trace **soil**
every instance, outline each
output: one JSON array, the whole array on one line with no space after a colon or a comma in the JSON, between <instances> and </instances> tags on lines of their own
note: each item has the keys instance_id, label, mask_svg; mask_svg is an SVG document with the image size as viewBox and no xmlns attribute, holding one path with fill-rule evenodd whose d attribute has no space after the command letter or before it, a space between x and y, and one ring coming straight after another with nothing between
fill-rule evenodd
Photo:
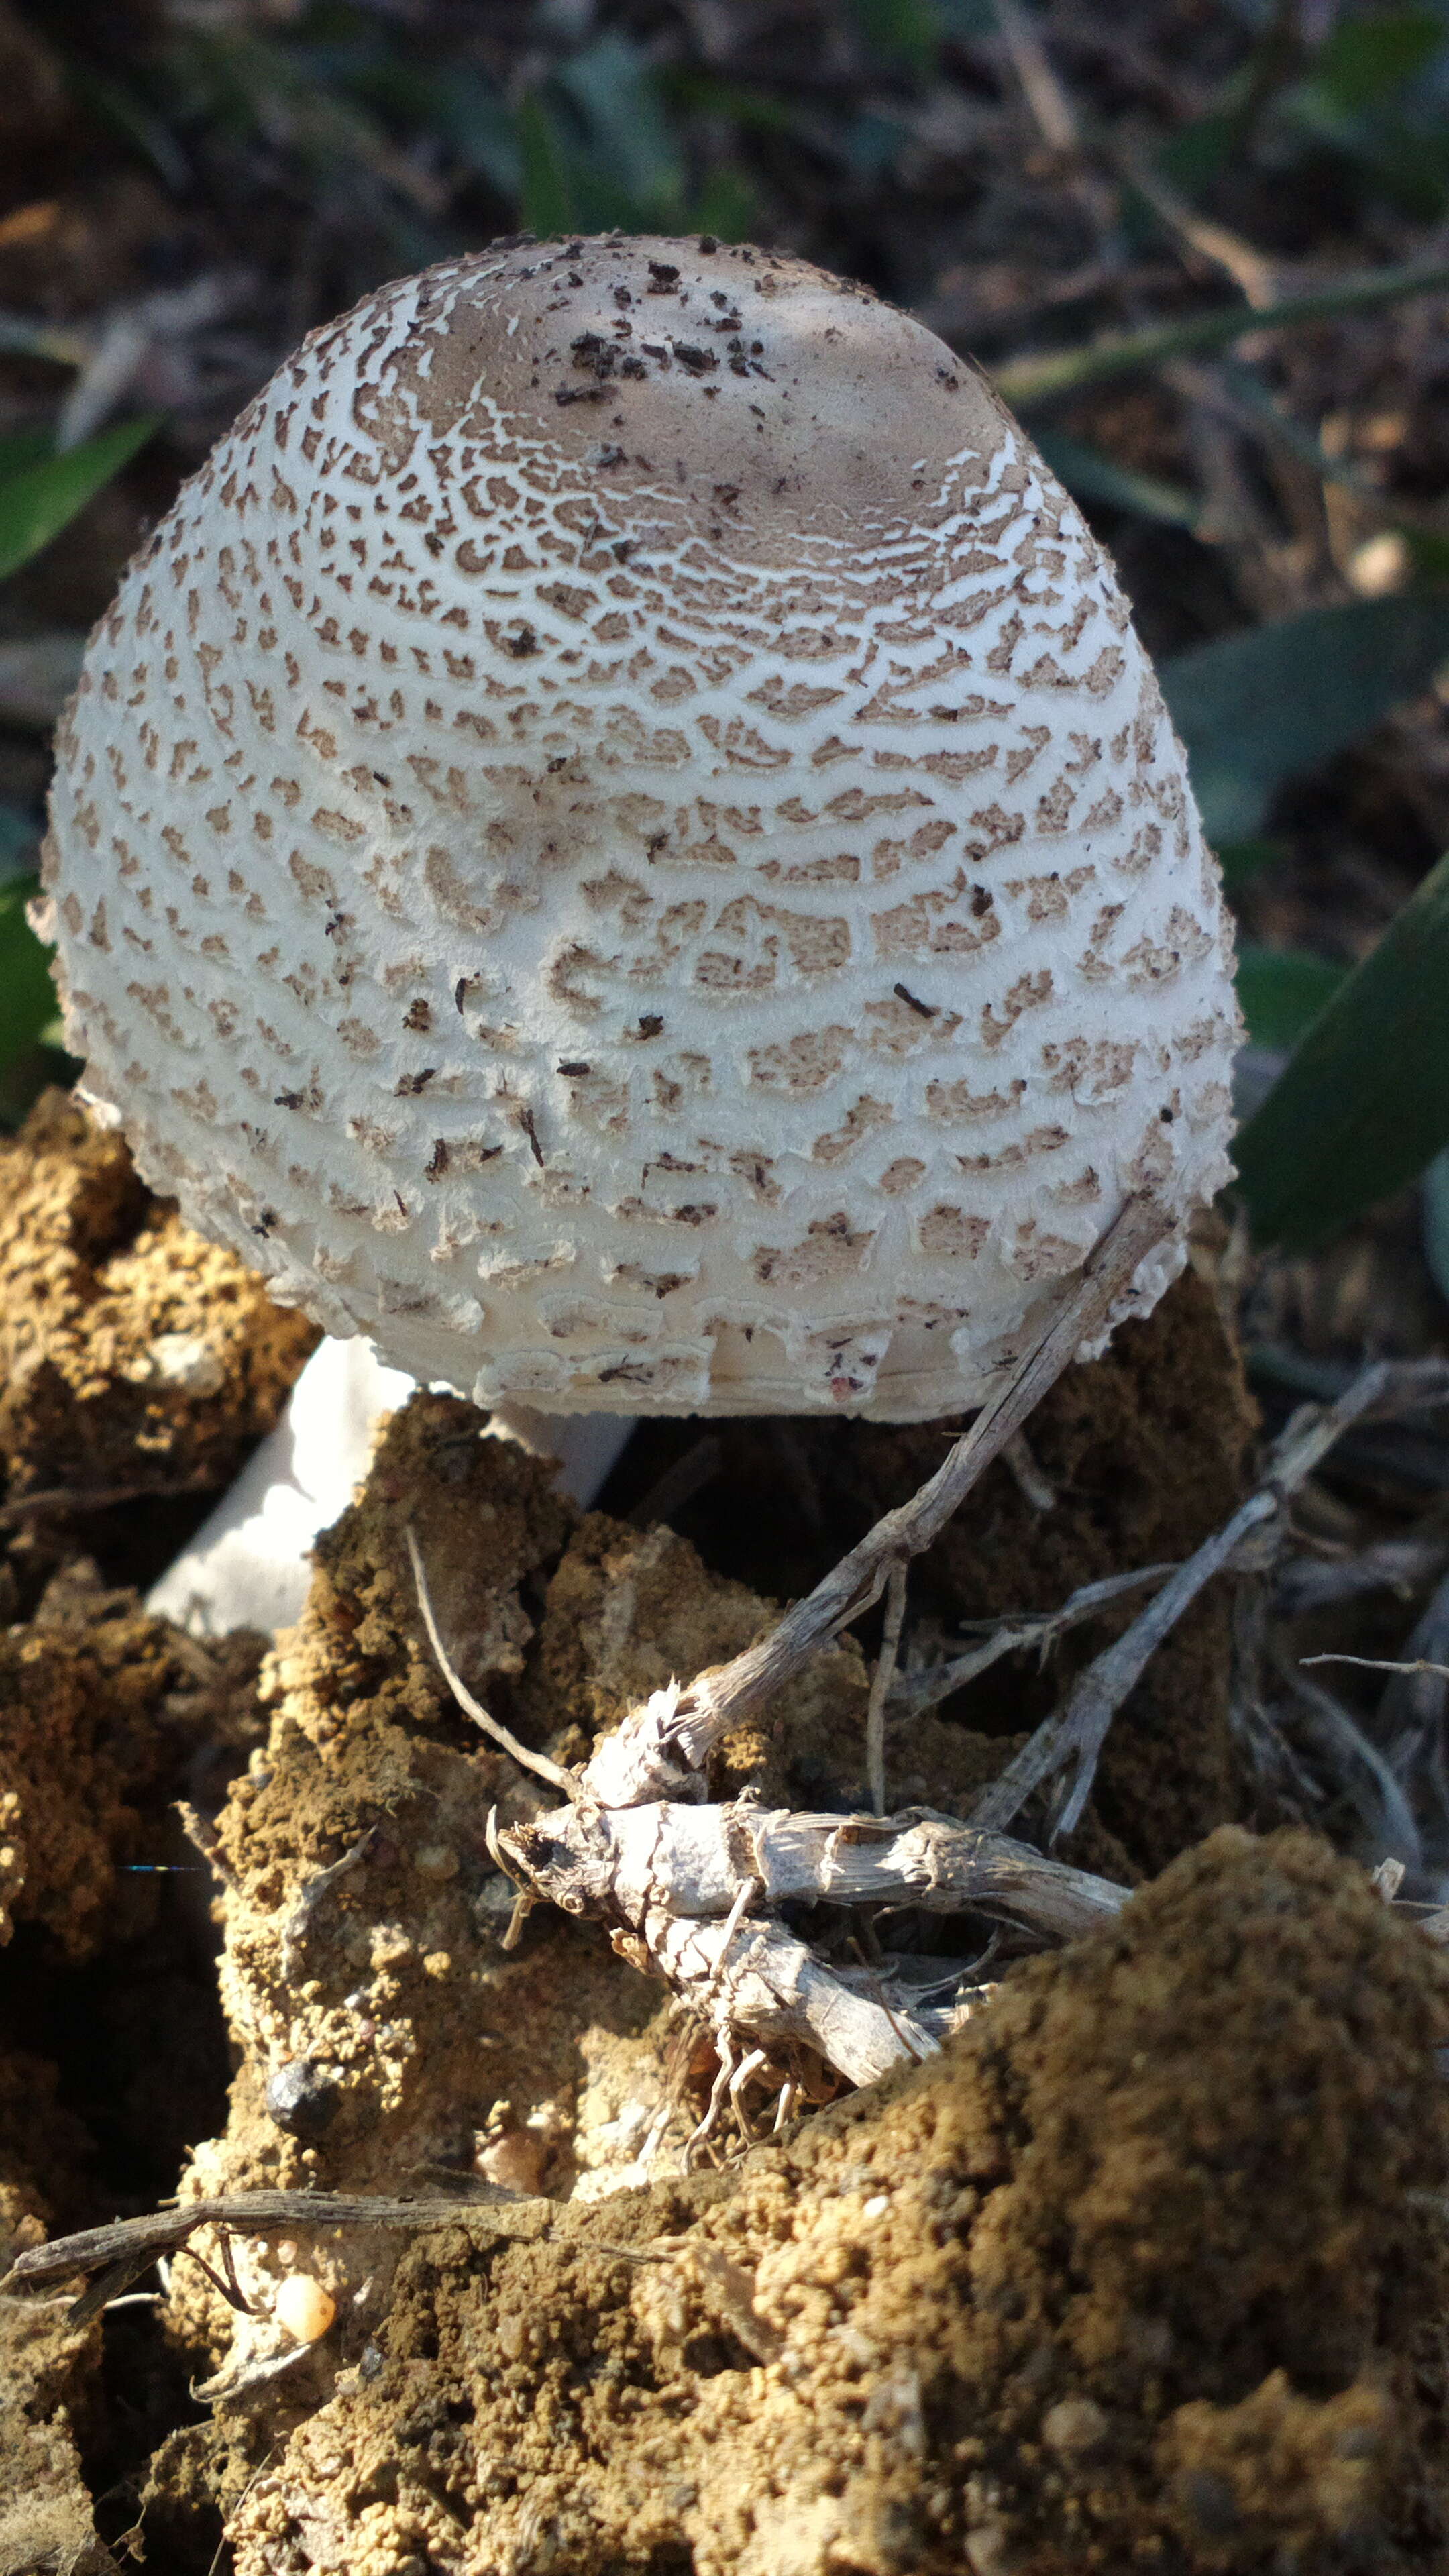
<instances>
[{"instance_id":1,"label":"soil","mask_svg":"<svg viewBox=\"0 0 1449 2576\"><path fill-rule=\"evenodd\" d=\"M219 1490L277 1416L292 1382L319 1336L308 1320L272 1305L258 1277L234 1256L183 1228L173 1204L154 1199L138 1181L123 1141L91 1121L71 1097L54 1089L42 1095L16 1137L0 1138L0 1469L6 1485L0 1568L0 1614L30 1608L47 1573L83 1548L105 1555L111 1572L145 1585L175 1554L189 1496Z\"/></svg>"},{"instance_id":2,"label":"soil","mask_svg":"<svg viewBox=\"0 0 1449 2576\"><path fill-rule=\"evenodd\" d=\"M412 1518L449 1646L470 1686L531 1743L572 1761L645 1690L733 1652L937 1463L951 1426L657 1424L634 1436L596 1510L581 1519L459 1405L425 1398L394 1425L360 1504L323 1543L307 1614L291 1638L200 1647L140 1605L281 1405L314 1336L138 1184L123 1147L55 1093L0 1148L0 2264L35 2240L216 2186L288 2181L456 2196L457 2222L416 2239L316 2232L234 2248L249 2317L184 2258L78 2334L60 2302L0 2295L0 2576L769 2576L1375 2576L1449 2568L1444 1956L1326 1840L1272 1830L1291 1807L1376 1861L1394 1840L1360 1749L1382 1747L1380 1675L1344 1676L1328 1736L1292 1695L1297 1657L1321 1646L1398 1656L1445 1574L1444 1443L1390 1426L1300 1496L1292 1574L1317 1606L1296 1620L1250 1579L1211 1587L1118 1713L1072 1858L1138 1889L1114 1927L1036 1961L999 1954L995 2000L935 2063L810 2110L766 2145L716 2133L703 2169L659 2179L640 2156L663 2111L670 2157L708 2099L715 2060L602 1935L535 1910L517 1943L483 1826L527 1809L528 1786L451 1704L420 1632L399 1533ZM1426 13L1312 10L1042 0L1031 12L786 0L748 6L299 7L294 0L0 0L0 433L44 431L140 324L137 361L95 424L154 411L158 434L2 592L0 632L26 665L0 712L0 824L38 842L63 672L138 543L284 353L383 279L520 225L639 223L658 119L689 211L871 283L988 364L1206 310L1254 276L1274 294L1443 256L1437 128L1399 119L1392 65ZM1359 595L1363 541L1413 529L1403 577L1435 578L1416 532L1446 487L1443 303L1413 298L1245 349L1283 428L1230 408L1215 363L1101 385L1043 421L1198 511L1089 500L1154 654ZM1241 1498L1254 1429L1236 1349L1192 1276L1037 1411L1018 1470L997 1466L911 1580L912 1637L926 1651L975 1617L1054 1606L1084 1580L1183 1555ZM1365 953L1449 840L1449 737L1442 689L1275 796L1233 899L1249 938L1350 963ZM1271 1427L1373 1354L1449 1349L1409 1192L1311 1258L1263 1257L1238 1301ZM890 1794L959 1815L1131 1613L1123 1604L1037 1657L1011 1657L887 1745ZM863 1709L877 1616L717 1754L712 1788L845 1812L862 1802ZM1443 1701L1413 1708L1428 1887L1444 1884ZM66 1059L41 1042L0 1073L0 1121L12 1124ZM309 2280L338 2310L327 2334L288 2353L275 2312ZM522 202L495 145L520 103L531 117ZM1186 226L1123 179L1157 165L1184 194ZM631 46L649 79L596 125ZM1321 440L1358 484L1322 479L1303 440ZM1360 52L1364 97L1319 86Z\"/></svg>"},{"instance_id":3,"label":"soil","mask_svg":"<svg viewBox=\"0 0 1449 2576\"><path fill-rule=\"evenodd\" d=\"M1443 2221L1446 2127L1432 2047L1449 2024L1449 1971L1352 1870L1305 1836L1224 1831L1171 1867L1113 1929L1021 1970L988 2019L932 2063L830 2110L721 2175L542 2218L533 2242L491 2241L486 2217L417 2241L393 2281L387 2316L330 2398L254 2476L231 2524L239 2576L555 2567L579 2576L694 2568L703 2576L893 2576L968 2568L983 2576L1143 2565L1246 2571L1439 2564L1447 2505L1434 2398L1442 2392Z\"/></svg>"},{"instance_id":4,"label":"soil","mask_svg":"<svg viewBox=\"0 0 1449 2576\"><path fill-rule=\"evenodd\" d=\"M1151 2568L1284 2574L1435 2565L1449 2529L1442 2444L1445 2132L1436 2050L1449 2041L1449 1966L1352 1864L1306 1834L1272 1834L1230 1718L1226 1601L1210 1594L1120 1713L1073 1859L1142 1888L1111 1928L1049 1959L1003 1958L994 2000L936 2061L846 2100L831 2079L772 2144L716 2133L693 2173L679 2151L710 2096L712 2048L600 1933L538 1908L519 1926L486 1827L535 1812L539 1790L456 1706L426 1642L405 1546L414 1529L442 1635L467 1688L532 1746L572 1763L649 1690L734 1654L939 1458L946 1429L740 1425L654 1427L632 1443L599 1509L582 1515L460 1400L419 1394L384 1432L366 1487L319 1546L307 1610L295 1631L204 1648L144 1611L122 1579L160 1535L92 1495L160 1461L181 1520L275 1410L309 1339L138 1188L119 1146L52 1102L10 1150L0 1402L12 1502L37 1491L27 1389L43 1371L69 1447L65 1500L12 1518L10 1622L0 1646L0 2215L9 2245L181 2197L270 2186L455 2196L458 2221L424 2237L349 2228L232 2244L242 2311L220 2289L216 2238L81 2336L59 2305L0 2298L0 2495L0 2576L125 2566L209 2576L225 2535L237 2576L493 2576L716 2576ZM1052 1606L1084 1580L1186 1554L1241 1498L1252 1425L1237 1358L1207 1287L1192 1275L1033 1417L1029 1462L995 1468L919 1571L912 1598L942 1636L991 1611ZM716 1754L711 1791L846 1814L861 1805L870 1629L835 1646ZM1118 1608L1067 1639L1047 1669L1018 1656L887 1744L891 1797L958 1814L1126 1613ZM220 1385L137 1373L161 1333L198 1333L216 1298ZM307 2284L333 2320L310 2344L282 2328Z\"/></svg>"}]
</instances>

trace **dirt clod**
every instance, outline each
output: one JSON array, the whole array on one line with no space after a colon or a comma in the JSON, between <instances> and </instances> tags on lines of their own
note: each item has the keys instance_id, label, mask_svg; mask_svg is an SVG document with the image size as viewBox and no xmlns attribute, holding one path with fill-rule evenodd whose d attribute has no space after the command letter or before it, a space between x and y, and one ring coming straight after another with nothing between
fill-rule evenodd
<instances>
[{"instance_id":1,"label":"dirt clod","mask_svg":"<svg viewBox=\"0 0 1449 2576\"><path fill-rule=\"evenodd\" d=\"M387 1429L363 1495L321 1543L304 1620L280 1640L263 1685L273 1707L272 1730L217 1821L224 1932L222 1992L241 2059L227 2134L200 2146L184 2188L196 2192L305 2183L346 2191L447 2188L486 2199L513 2172L552 2192L567 2192L585 2163L627 2167L658 2103L659 2054L642 2039L661 1998L601 1942L557 1916L535 1916L517 1950L503 1950L515 1893L487 1851L486 1817L528 1812L532 1787L456 1708L427 1645L404 1538L414 1529L441 1631L468 1687L528 1732L513 1693L574 1517L541 1464L512 1444L485 1437L474 1409L451 1398L419 1395ZM275 2293L296 2259L284 2249L242 2249L241 2275L258 2315L239 2320L197 2274L176 2283L179 2324L237 2371L274 2344ZM397 2245L352 2235L327 2251L322 2286L346 2311L330 2360L355 2359L381 2309Z\"/></svg>"},{"instance_id":2,"label":"dirt clod","mask_svg":"<svg viewBox=\"0 0 1449 2576\"><path fill-rule=\"evenodd\" d=\"M258 1654L245 1637L202 1648L139 1608L133 1594L105 1587L83 1561L52 1580L31 1622L0 1632L0 1944L18 1921L41 1924L70 1958L84 1956L117 1927L107 1912L116 1900L120 1867L161 1857L166 1798L198 1782L188 1765L225 1763L227 1746L243 1744L255 1725L252 1697Z\"/></svg>"},{"instance_id":3,"label":"dirt clod","mask_svg":"<svg viewBox=\"0 0 1449 2576\"><path fill-rule=\"evenodd\" d=\"M1046 2576L1140 2564L1257 2576L1435 2565L1449 2530L1435 2411L1442 2397L1443 2221L1419 2196L1443 2189L1448 2139L1433 2048L1449 2025L1449 1973L1426 1942L1392 1918L1361 1873L1306 1836L1224 1832L1177 1863L1109 1929L1019 1973L995 2011L936 2060L828 2112L728 2174L557 2214L534 2242L490 2243L486 2216L412 2245L371 2349L244 2498L234 2522L238 2576L299 2576L344 2563L366 2576L414 2563L471 2576L503 2566L601 2576L691 2566L702 2576L947 2576Z\"/></svg>"},{"instance_id":4,"label":"dirt clod","mask_svg":"<svg viewBox=\"0 0 1449 2576\"><path fill-rule=\"evenodd\" d=\"M136 1501L194 1491L200 1509L274 1421L317 1335L312 1324L271 1304L261 1281L234 1256L184 1228L174 1207L143 1189L122 1139L99 1128L68 1096L50 1091L35 1106L18 1136L0 1140L0 1461L11 1507L12 1555L50 1566L64 1559L67 1509L81 1517L79 1544L92 1545L97 1503L121 1496L134 1523Z\"/></svg>"}]
</instances>

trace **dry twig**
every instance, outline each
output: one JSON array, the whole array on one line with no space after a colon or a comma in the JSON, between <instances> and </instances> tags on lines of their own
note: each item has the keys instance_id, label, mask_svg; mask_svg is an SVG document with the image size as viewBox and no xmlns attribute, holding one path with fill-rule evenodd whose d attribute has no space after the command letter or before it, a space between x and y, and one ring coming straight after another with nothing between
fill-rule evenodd
<instances>
[{"instance_id":1,"label":"dry twig","mask_svg":"<svg viewBox=\"0 0 1449 2576\"><path fill-rule=\"evenodd\" d=\"M894 1679L888 1704L888 1714L893 1721L904 1721L922 1714L968 1684L1005 1655L1035 1648L1044 1655L1060 1636L1093 1617L1128 1592L1161 1582L1176 1569L1167 1563L1100 1579L1078 1588L1057 1611L1003 1618L992 1624L992 1633L965 1654Z\"/></svg>"},{"instance_id":2,"label":"dry twig","mask_svg":"<svg viewBox=\"0 0 1449 2576\"><path fill-rule=\"evenodd\" d=\"M1330 1407L1302 1407L1275 1444L1263 1486L1172 1575L1141 1615L1078 1679L1064 1707L1045 1720L1007 1769L978 1802L972 1821L999 1830L1010 1824L1034 1789L1073 1763L1072 1785L1053 1800L1052 1835L1070 1831L1081 1819L1110 1721L1140 1676L1154 1650L1209 1581L1228 1566L1255 1534L1281 1518L1283 1504L1311 1475L1344 1431L1354 1424L1426 1404L1449 1402L1449 1363L1431 1362L1372 1365Z\"/></svg>"},{"instance_id":3,"label":"dry twig","mask_svg":"<svg viewBox=\"0 0 1449 2576\"><path fill-rule=\"evenodd\" d=\"M23 2250L0 2284L0 2294L11 2294L81 2274L100 2275L72 2305L66 2322L74 2329L82 2326L158 2259L179 2253L198 2230L211 2227L259 2239L289 2235L298 2229L373 2226L414 2230L484 2218L490 2229L508 2235L536 2232L549 2204L499 2194L496 2203L438 2197L418 2199L287 2191L255 2191L198 2199L150 2214L87 2229Z\"/></svg>"},{"instance_id":4,"label":"dry twig","mask_svg":"<svg viewBox=\"0 0 1449 2576\"><path fill-rule=\"evenodd\" d=\"M699 1769L721 1737L776 1694L826 1642L878 1600L894 1563L904 1563L925 1550L1083 1344L1096 1339L1136 1271L1169 1230L1163 1212L1149 1201L1133 1200L1109 1228L1044 1333L911 1501L884 1515L804 1599L791 1606L769 1634L725 1665L702 1672L683 1689L673 1684L627 1714L618 1729L597 1748L579 1781L582 1793L608 1808L699 1794Z\"/></svg>"}]
</instances>

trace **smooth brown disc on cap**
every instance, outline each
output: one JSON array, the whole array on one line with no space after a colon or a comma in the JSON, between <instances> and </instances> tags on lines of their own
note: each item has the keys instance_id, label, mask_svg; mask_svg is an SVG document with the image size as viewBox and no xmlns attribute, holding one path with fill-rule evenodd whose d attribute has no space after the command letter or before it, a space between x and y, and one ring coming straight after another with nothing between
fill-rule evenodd
<instances>
[{"instance_id":1,"label":"smooth brown disc on cap","mask_svg":"<svg viewBox=\"0 0 1449 2576\"><path fill-rule=\"evenodd\" d=\"M981 379L910 318L809 266L743 247L614 238L500 245L381 290L297 352L183 492L95 636L62 742L45 881L86 1088L126 1124L144 1173L335 1332L368 1331L393 1363L491 1401L628 1412L844 1409L910 1419L981 1401L1130 1193L1156 1195L1179 1229L1122 1307L1144 1312L1174 1270L1189 1215L1225 1178L1234 1011L1225 916L1174 736L1110 568L1079 515Z\"/></svg>"}]
</instances>

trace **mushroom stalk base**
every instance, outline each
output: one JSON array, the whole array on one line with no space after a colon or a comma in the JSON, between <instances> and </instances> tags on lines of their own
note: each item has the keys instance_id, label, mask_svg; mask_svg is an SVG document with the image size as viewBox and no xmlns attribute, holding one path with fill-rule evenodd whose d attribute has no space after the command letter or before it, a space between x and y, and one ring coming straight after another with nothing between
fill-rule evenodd
<instances>
[{"instance_id":1,"label":"mushroom stalk base","mask_svg":"<svg viewBox=\"0 0 1449 2576\"><path fill-rule=\"evenodd\" d=\"M637 1416L591 1413L545 1413L516 1401L491 1408L488 1428L496 1435L515 1440L531 1454L559 1460L559 1486L580 1506L588 1509L601 1490L634 1429Z\"/></svg>"},{"instance_id":2,"label":"mushroom stalk base","mask_svg":"<svg viewBox=\"0 0 1449 2576\"><path fill-rule=\"evenodd\" d=\"M146 1606L198 1636L219 1636L244 1628L275 1632L301 1617L310 1579L310 1551L317 1538L346 1509L367 1471L379 1422L414 1393L415 1381L404 1372L384 1366L367 1340L326 1338L308 1360L274 1429L261 1443L190 1544L152 1589ZM546 1415L515 1404L490 1416L490 1428L537 1455L558 1458L560 1485L576 1502L590 1504L634 1427L629 1416Z\"/></svg>"}]
</instances>

